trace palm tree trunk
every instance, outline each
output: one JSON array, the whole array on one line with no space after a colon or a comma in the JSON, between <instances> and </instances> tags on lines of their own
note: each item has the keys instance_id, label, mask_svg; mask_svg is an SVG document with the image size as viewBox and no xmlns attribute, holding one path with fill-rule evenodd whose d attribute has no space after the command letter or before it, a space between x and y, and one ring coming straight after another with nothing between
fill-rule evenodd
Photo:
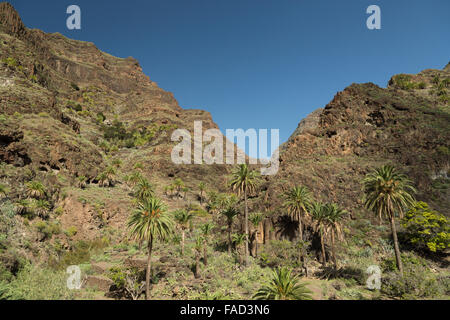
<instances>
[{"instance_id":1,"label":"palm tree trunk","mask_svg":"<svg viewBox=\"0 0 450 320\"><path fill-rule=\"evenodd\" d=\"M398 268L401 274L403 275L403 268L401 258L398 241L396 228L395 221L393 214L391 214L390 223L391 221L391 228L394 244L394 246L396 258Z\"/></svg>"},{"instance_id":2,"label":"palm tree trunk","mask_svg":"<svg viewBox=\"0 0 450 320\"><path fill-rule=\"evenodd\" d=\"M182 257L184 255L185 239L185 232L186 231L182 230L181 248L181 253Z\"/></svg>"},{"instance_id":3,"label":"palm tree trunk","mask_svg":"<svg viewBox=\"0 0 450 320\"><path fill-rule=\"evenodd\" d=\"M151 268L151 260L152 252L153 236L151 235L149 240L148 249L148 258L147 262L146 279L146 299L149 300L150 300L150 286Z\"/></svg>"},{"instance_id":4,"label":"palm tree trunk","mask_svg":"<svg viewBox=\"0 0 450 320\"><path fill-rule=\"evenodd\" d=\"M208 262L207 253L207 242L205 238L204 243L204 261L203 261L205 266L207 266Z\"/></svg>"},{"instance_id":5,"label":"palm tree trunk","mask_svg":"<svg viewBox=\"0 0 450 320\"><path fill-rule=\"evenodd\" d=\"M231 253L232 243L232 235L231 237L232 231L232 223L230 220L228 223L228 253Z\"/></svg>"},{"instance_id":6,"label":"palm tree trunk","mask_svg":"<svg viewBox=\"0 0 450 320\"><path fill-rule=\"evenodd\" d=\"M249 242L248 229L249 231L248 224L248 211L247 194L247 190L245 187L244 192L245 210L245 266L249 265L248 264L249 246Z\"/></svg>"},{"instance_id":7,"label":"palm tree trunk","mask_svg":"<svg viewBox=\"0 0 450 320\"><path fill-rule=\"evenodd\" d=\"M332 251L333 262L335 267L336 270L337 268L337 261L335 251L335 236L333 230L331 233Z\"/></svg>"},{"instance_id":8,"label":"palm tree trunk","mask_svg":"<svg viewBox=\"0 0 450 320\"><path fill-rule=\"evenodd\" d=\"M379 226L383 225L382 224L382 215L380 214L382 214L381 210L381 206L378 211Z\"/></svg>"},{"instance_id":9,"label":"palm tree trunk","mask_svg":"<svg viewBox=\"0 0 450 320\"><path fill-rule=\"evenodd\" d=\"M199 271L199 265L200 257L200 253L197 249L196 256L196 260L194 276L196 279L200 278Z\"/></svg>"},{"instance_id":10,"label":"palm tree trunk","mask_svg":"<svg viewBox=\"0 0 450 320\"><path fill-rule=\"evenodd\" d=\"M327 264L326 263L326 257L324 243L324 239L322 230L320 230L320 237L321 245L322 261L323 265Z\"/></svg>"},{"instance_id":11,"label":"palm tree trunk","mask_svg":"<svg viewBox=\"0 0 450 320\"><path fill-rule=\"evenodd\" d=\"M305 272L305 277L308 278L309 274L308 263L308 259L306 255L304 255L303 258L303 264Z\"/></svg>"},{"instance_id":12,"label":"palm tree trunk","mask_svg":"<svg viewBox=\"0 0 450 320\"><path fill-rule=\"evenodd\" d=\"M258 235L258 231L255 231L254 241L255 251L255 258L257 257L258 253L258 241L257 237Z\"/></svg>"},{"instance_id":13,"label":"palm tree trunk","mask_svg":"<svg viewBox=\"0 0 450 320\"><path fill-rule=\"evenodd\" d=\"M303 231L301 218L301 214L299 211L298 216L298 220L299 236L301 241L303 241Z\"/></svg>"}]
</instances>

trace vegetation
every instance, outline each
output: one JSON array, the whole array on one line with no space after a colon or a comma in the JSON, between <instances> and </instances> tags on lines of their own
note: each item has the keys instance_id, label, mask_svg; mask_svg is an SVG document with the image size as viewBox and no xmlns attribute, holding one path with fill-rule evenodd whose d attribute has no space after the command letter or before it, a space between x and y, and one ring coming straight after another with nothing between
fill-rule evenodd
<instances>
[{"instance_id":1,"label":"vegetation","mask_svg":"<svg viewBox=\"0 0 450 320\"><path fill-rule=\"evenodd\" d=\"M416 246L420 249L427 249L432 252L441 252L450 247L450 227L449 220L444 216L430 209L427 203L423 202L416 202L411 209L407 211L401 225L405 228L406 236L410 243Z\"/></svg>"},{"instance_id":2,"label":"vegetation","mask_svg":"<svg viewBox=\"0 0 450 320\"><path fill-rule=\"evenodd\" d=\"M366 207L379 216L380 225L382 216L386 217L390 222L398 269L402 273L403 269L400 254L399 244L396 230L395 217L396 213L400 218L403 216L404 208L415 202L412 194L416 192L410 181L405 175L400 173L392 166L385 165L368 174L364 180L364 191L366 196L365 203Z\"/></svg>"},{"instance_id":3,"label":"vegetation","mask_svg":"<svg viewBox=\"0 0 450 320\"><path fill-rule=\"evenodd\" d=\"M260 300L312 300L311 294L312 292L307 288L305 283L299 283L299 280L297 276L293 276L291 271L284 267L280 268L273 272L272 278L268 284L260 288L256 294L255 294L254 298Z\"/></svg>"},{"instance_id":4,"label":"vegetation","mask_svg":"<svg viewBox=\"0 0 450 320\"><path fill-rule=\"evenodd\" d=\"M150 288L151 266L152 251L153 247L153 242L158 239L163 240L167 239L172 232L173 228L173 220L167 212L167 207L162 201L156 198L149 198L139 202L137 208L131 216L128 222L128 228L129 226L131 236L140 243L146 240L148 249L148 254L146 274L146 299L150 300Z\"/></svg>"},{"instance_id":5,"label":"vegetation","mask_svg":"<svg viewBox=\"0 0 450 320\"><path fill-rule=\"evenodd\" d=\"M188 212L185 210L176 210L174 216L175 214L175 219L177 223L181 230L181 255L184 255L185 239L185 233L188 228L189 228L189 224L194 216L193 215L193 214Z\"/></svg>"},{"instance_id":6,"label":"vegetation","mask_svg":"<svg viewBox=\"0 0 450 320\"><path fill-rule=\"evenodd\" d=\"M241 164L238 168L233 171L232 179L230 184L233 191L237 192L238 195L244 195L245 212L244 216L245 232L245 264L248 265L249 245L249 237L248 214L248 194L255 191L257 186L259 182L259 172L255 170L251 170L246 164Z\"/></svg>"}]
</instances>

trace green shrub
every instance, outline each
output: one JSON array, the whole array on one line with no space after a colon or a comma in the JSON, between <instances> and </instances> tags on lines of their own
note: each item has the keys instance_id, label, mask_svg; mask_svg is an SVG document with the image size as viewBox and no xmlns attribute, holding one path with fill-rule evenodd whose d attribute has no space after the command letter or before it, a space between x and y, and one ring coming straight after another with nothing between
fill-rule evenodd
<instances>
[{"instance_id":1,"label":"green shrub","mask_svg":"<svg viewBox=\"0 0 450 320\"><path fill-rule=\"evenodd\" d=\"M406 229L405 235L409 242L420 248L427 248L430 252L444 251L445 249L450 247L450 227L448 219L444 216L430 209L427 203L423 202L417 202L406 214L402 222L402 226Z\"/></svg>"},{"instance_id":2,"label":"green shrub","mask_svg":"<svg viewBox=\"0 0 450 320\"><path fill-rule=\"evenodd\" d=\"M381 292L391 297L406 299L429 298L436 298L447 295L449 291L449 287L450 283L448 278L438 278L431 274L427 268L417 267L413 267L405 268L403 276L398 272L394 272L383 274L382 279Z\"/></svg>"},{"instance_id":3,"label":"green shrub","mask_svg":"<svg viewBox=\"0 0 450 320\"><path fill-rule=\"evenodd\" d=\"M72 102L70 102L66 107L77 112L81 112L83 110L82 106L78 103Z\"/></svg>"},{"instance_id":4,"label":"green shrub","mask_svg":"<svg viewBox=\"0 0 450 320\"><path fill-rule=\"evenodd\" d=\"M267 266L272 268L285 266L288 267L297 267L299 259L299 249L296 248L295 244L290 241L286 240L272 240L262 248L259 254L260 260L262 266Z\"/></svg>"},{"instance_id":5,"label":"green shrub","mask_svg":"<svg viewBox=\"0 0 450 320\"><path fill-rule=\"evenodd\" d=\"M76 235L78 231L76 227L74 226L69 227L67 230L64 231L64 232L66 235L67 236L70 238Z\"/></svg>"},{"instance_id":6,"label":"green shrub","mask_svg":"<svg viewBox=\"0 0 450 320\"><path fill-rule=\"evenodd\" d=\"M29 264L27 264L17 275L11 282L0 282L0 299L21 300L69 300L74 298L74 293L67 288L67 275L65 271L55 272L55 271L38 267L34 267Z\"/></svg>"},{"instance_id":7,"label":"green shrub","mask_svg":"<svg viewBox=\"0 0 450 320\"><path fill-rule=\"evenodd\" d=\"M53 235L60 234L61 232L61 228L59 223L57 222L53 222L39 221L34 224L34 225L37 231L43 234L45 239L50 239Z\"/></svg>"},{"instance_id":8,"label":"green shrub","mask_svg":"<svg viewBox=\"0 0 450 320\"><path fill-rule=\"evenodd\" d=\"M5 65L11 69L15 70L19 65L19 63L15 58L11 57L8 57L1 60L1 62Z\"/></svg>"}]
</instances>

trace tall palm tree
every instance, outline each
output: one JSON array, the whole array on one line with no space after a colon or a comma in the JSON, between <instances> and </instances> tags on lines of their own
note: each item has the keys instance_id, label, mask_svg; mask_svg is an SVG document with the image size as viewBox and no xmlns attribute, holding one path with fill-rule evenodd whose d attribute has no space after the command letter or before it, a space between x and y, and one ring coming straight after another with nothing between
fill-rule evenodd
<instances>
[{"instance_id":1,"label":"tall palm tree","mask_svg":"<svg viewBox=\"0 0 450 320\"><path fill-rule=\"evenodd\" d=\"M249 245L249 241L248 214L248 194L256 190L256 188L259 182L260 175L258 171L254 170L250 170L247 164L241 164L233 171L231 183L230 183L232 190L236 192L239 196L243 194L244 195L245 211L244 219L245 229L245 265L248 265Z\"/></svg>"},{"instance_id":2,"label":"tall palm tree","mask_svg":"<svg viewBox=\"0 0 450 320\"><path fill-rule=\"evenodd\" d=\"M233 234L232 236L232 240L236 250L240 264L242 264L243 260L242 258L241 247L245 242L246 236L245 234L240 234Z\"/></svg>"},{"instance_id":3,"label":"tall palm tree","mask_svg":"<svg viewBox=\"0 0 450 320\"><path fill-rule=\"evenodd\" d=\"M202 249L203 241L202 237L199 234L196 238L194 249L195 249L195 263L194 276L196 279L200 278L199 269L200 271L200 258Z\"/></svg>"},{"instance_id":4,"label":"tall palm tree","mask_svg":"<svg viewBox=\"0 0 450 320\"><path fill-rule=\"evenodd\" d=\"M173 232L173 221L167 211L166 205L160 200L156 198L146 198L138 204L137 208L130 217L128 221L128 226L132 238L133 238L141 244L143 241L147 241L148 247L148 256L146 274L146 299L150 299L151 256L152 257L153 242L157 239L164 240Z\"/></svg>"},{"instance_id":5,"label":"tall palm tree","mask_svg":"<svg viewBox=\"0 0 450 320\"><path fill-rule=\"evenodd\" d=\"M325 206L319 202L315 202L311 207L310 213L313 219L313 226L315 231L319 233L321 245L322 262L325 266L326 263L325 244L325 239L327 223L327 214Z\"/></svg>"},{"instance_id":6,"label":"tall palm tree","mask_svg":"<svg viewBox=\"0 0 450 320\"><path fill-rule=\"evenodd\" d=\"M225 209L221 211L221 214L226 217L227 223L228 245L228 253L231 253L232 241L232 230L233 220L239 213L239 212L233 205L229 205Z\"/></svg>"},{"instance_id":7,"label":"tall palm tree","mask_svg":"<svg viewBox=\"0 0 450 320\"><path fill-rule=\"evenodd\" d=\"M306 287L307 283L299 283L299 280L297 276L293 276L290 271L285 267L281 267L283 268L279 268L273 272L272 278L268 284L260 288L253 298L259 300L312 300L311 291Z\"/></svg>"},{"instance_id":8,"label":"tall palm tree","mask_svg":"<svg viewBox=\"0 0 450 320\"><path fill-rule=\"evenodd\" d=\"M416 191L411 182L406 175L398 172L393 166L385 165L368 174L363 181L365 197L365 207L378 215L380 220L382 216L387 218L390 222L397 264L400 273L403 273L403 269L397 235L395 220L396 213L401 218L406 207L414 203L414 197L413 195Z\"/></svg>"},{"instance_id":9,"label":"tall palm tree","mask_svg":"<svg viewBox=\"0 0 450 320\"><path fill-rule=\"evenodd\" d=\"M193 214L185 210L179 210L175 211L175 219L177 223L180 227L182 233L181 242L181 255L184 255L185 239L185 232L188 228L190 222L194 216Z\"/></svg>"},{"instance_id":10,"label":"tall palm tree","mask_svg":"<svg viewBox=\"0 0 450 320\"><path fill-rule=\"evenodd\" d=\"M198 188L200 192L200 204L204 203L203 202L203 196L206 189L206 184L204 182L200 182L198 186Z\"/></svg>"},{"instance_id":11,"label":"tall palm tree","mask_svg":"<svg viewBox=\"0 0 450 320\"><path fill-rule=\"evenodd\" d=\"M134 195L138 201L141 201L145 199L150 198L154 196L154 192L152 184L145 178L141 178L138 182L135 187Z\"/></svg>"},{"instance_id":12,"label":"tall palm tree","mask_svg":"<svg viewBox=\"0 0 450 320\"><path fill-rule=\"evenodd\" d=\"M258 231L259 226L264 217L262 213L254 213L250 215L249 219L252 224L254 228L254 230L251 236L251 238L255 247L255 257L257 257L258 249L257 237Z\"/></svg>"},{"instance_id":13,"label":"tall palm tree","mask_svg":"<svg viewBox=\"0 0 450 320\"><path fill-rule=\"evenodd\" d=\"M342 226L342 221L347 213L346 211L342 209L336 204L325 204L326 216L326 222L331 238L331 247L332 257L334 265L337 270L337 262L335 250L335 238L342 240L343 239Z\"/></svg>"},{"instance_id":14,"label":"tall palm tree","mask_svg":"<svg viewBox=\"0 0 450 320\"><path fill-rule=\"evenodd\" d=\"M298 227L300 240L303 241L303 236L302 215L308 215L308 209L311 205L312 201L312 196L308 188L304 186L295 186L290 190L285 193L285 200L284 205L288 212L292 217L298 221Z\"/></svg>"},{"instance_id":15,"label":"tall palm tree","mask_svg":"<svg viewBox=\"0 0 450 320\"><path fill-rule=\"evenodd\" d=\"M207 223L203 225L202 224L201 228L203 240L204 252L204 262L203 260L205 267L208 263L207 248L209 238L211 234L213 228L215 227L213 223Z\"/></svg>"},{"instance_id":16,"label":"tall palm tree","mask_svg":"<svg viewBox=\"0 0 450 320\"><path fill-rule=\"evenodd\" d=\"M46 195L46 191L44 186L41 182L37 181L31 181L26 184L26 191L28 196L32 198L39 199L43 199Z\"/></svg>"}]
</instances>

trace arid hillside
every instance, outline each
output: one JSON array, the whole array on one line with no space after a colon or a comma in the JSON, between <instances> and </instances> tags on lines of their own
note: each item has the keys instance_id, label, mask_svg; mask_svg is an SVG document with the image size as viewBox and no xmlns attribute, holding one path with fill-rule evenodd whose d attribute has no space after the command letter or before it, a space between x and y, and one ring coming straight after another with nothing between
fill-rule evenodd
<instances>
[{"instance_id":1,"label":"arid hillside","mask_svg":"<svg viewBox=\"0 0 450 320\"><path fill-rule=\"evenodd\" d=\"M416 198L446 216L450 217L450 63L441 70L425 70L417 74L395 74L384 89L372 83L350 85L325 106L301 121L289 140L280 147L280 166L277 175L263 177L261 182L249 196L249 213L262 215L250 225L252 269L242 270L239 239L233 242L233 254L227 252L228 232L243 233L244 200L240 196L236 205L236 218L227 221L221 211L227 193L232 193L229 184L233 165L176 165L171 158L172 146L171 135L175 129L194 130L194 121L203 121L203 130L217 127L208 111L181 108L172 93L165 91L143 73L138 61L132 58L118 58L100 51L93 43L71 40L59 34L50 34L27 28L14 8L8 2L1 2L0 10L0 299L3 281L10 282L30 263L60 271L69 265L83 265L89 277L87 287L96 289L81 292L82 297L103 299L113 289L110 270L128 265L144 269L145 255L140 246L130 241L126 226L127 219L136 207L136 183L141 183L141 190L154 194L166 203L170 212L181 209L193 214L191 224L180 227L169 244L158 244L154 278L156 298L251 298L254 290L271 269L285 264L302 274L304 258L297 256L297 222L289 217L283 204L285 192L297 185L307 186L316 201L338 204L349 213L342 224L348 241L338 244L336 249L346 269L336 281L331 283L319 263L320 247L312 219L305 219L305 241L308 245L310 273L315 299L381 298L378 294L364 290L364 269L369 265L391 259L393 251L387 226L377 226L377 217L364 208L362 182L365 176L375 168L388 164L394 165L411 179L417 191ZM194 262L199 263L199 244L195 245L198 227L206 222L214 222L210 247L204 251L212 257L210 266L203 269L204 278L192 274ZM436 275L448 282L448 253L426 261ZM187 255L178 258L181 231L186 232ZM406 257L416 263L415 252ZM330 245L322 246L330 256Z\"/></svg>"}]
</instances>

